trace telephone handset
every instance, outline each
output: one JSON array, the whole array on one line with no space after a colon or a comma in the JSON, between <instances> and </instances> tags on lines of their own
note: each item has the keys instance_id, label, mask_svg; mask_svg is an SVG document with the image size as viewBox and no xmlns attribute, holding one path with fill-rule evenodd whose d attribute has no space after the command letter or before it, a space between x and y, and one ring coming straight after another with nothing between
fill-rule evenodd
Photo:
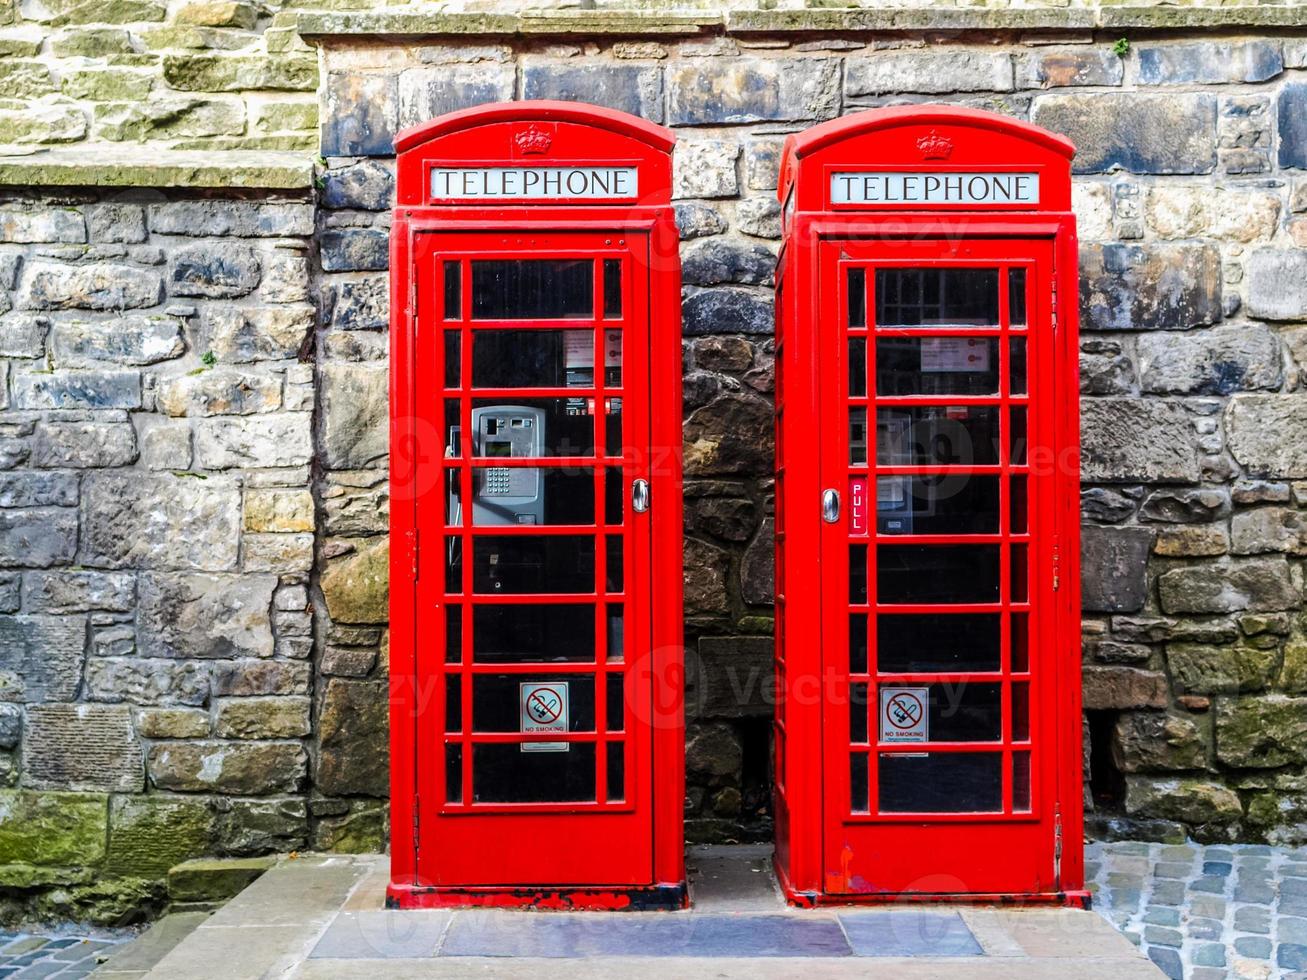
<instances>
[{"instance_id":1,"label":"telephone handset","mask_svg":"<svg viewBox=\"0 0 1307 980\"><path fill-rule=\"evenodd\" d=\"M540 525L544 523L544 500L541 471L535 468L495 466L482 463L473 470L473 494L472 523L477 526L512 525ZM496 458L531 458L543 456L545 452L545 412L541 409L516 405L494 405L472 408L472 452L474 456ZM449 488L450 524L461 523L462 507L457 485ZM460 428L451 427L446 455L457 456L460 451Z\"/></svg>"}]
</instances>

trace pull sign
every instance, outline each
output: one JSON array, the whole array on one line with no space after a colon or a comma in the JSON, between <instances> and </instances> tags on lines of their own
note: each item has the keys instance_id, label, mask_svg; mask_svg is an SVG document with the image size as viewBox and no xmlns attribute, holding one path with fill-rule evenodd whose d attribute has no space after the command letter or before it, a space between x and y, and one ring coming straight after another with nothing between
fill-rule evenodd
<instances>
[{"instance_id":1,"label":"pull sign","mask_svg":"<svg viewBox=\"0 0 1307 980\"><path fill-rule=\"evenodd\" d=\"M535 200L566 199L635 199L638 195L638 168L630 166L588 166L564 167L479 167L461 168L433 167L430 171L430 195L435 200L477 200L500 199Z\"/></svg>"},{"instance_id":2,"label":"pull sign","mask_svg":"<svg viewBox=\"0 0 1307 980\"><path fill-rule=\"evenodd\" d=\"M538 735L549 734L565 734L569 731L568 682L520 682L519 687L520 713L520 731L524 734ZM524 752L569 752L569 743L565 741L532 741L521 743L520 750Z\"/></svg>"},{"instance_id":3,"label":"pull sign","mask_svg":"<svg viewBox=\"0 0 1307 980\"><path fill-rule=\"evenodd\" d=\"M1037 205L1039 201L1039 174L1035 172L900 172L834 172L830 179L830 199L832 204L865 205L887 205L910 204L933 206L992 204L1009 205Z\"/></svg>"},{"instance_id":4,"label":"pull sign","mask_svg":"<svg viewBox=\"0 0 1307 980\"><path fill-rule=\"evenodd\" d=\"M881 687L880 692L880 717L879 734L881 743L919 743L929 741L927 708L928 704L928 687Z\"/></svg>"}]
</instances>

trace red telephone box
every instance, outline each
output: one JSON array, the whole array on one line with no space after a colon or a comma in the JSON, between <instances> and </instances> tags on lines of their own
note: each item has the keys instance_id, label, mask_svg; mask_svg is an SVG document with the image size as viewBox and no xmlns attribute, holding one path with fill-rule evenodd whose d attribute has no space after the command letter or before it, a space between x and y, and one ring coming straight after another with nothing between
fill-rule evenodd
<instances>
[{"instance_id":1,"label":"red telephone box","mask_svg":"<svg viewBox=\"0 0 1307 980\"><path fill-rule=\"evenodd\" d=\"M775 722L777 870L793 903L958 897L1083 903L1078 575L1077 251L1070 197L1070 142L999 114L939 106L913 106L856 113L787 138L779 185L785 239L778 278L777 400L777 713Z\"/></svg>"},{"instance_id":2,"label":"red telephone box","mask_svg":"<svg viewBox=\"0 0 1307 980\"><path fill-rule=\"evenodd\" d=\"M672 133L627 114L570 103L540 101L485 106L444 116L397 136L397 198L391 244L391 546L392 906L479 904L619 908L684 905L680 417L681 372L678 237L670 201Z\"/></svg>"}]
</instances>

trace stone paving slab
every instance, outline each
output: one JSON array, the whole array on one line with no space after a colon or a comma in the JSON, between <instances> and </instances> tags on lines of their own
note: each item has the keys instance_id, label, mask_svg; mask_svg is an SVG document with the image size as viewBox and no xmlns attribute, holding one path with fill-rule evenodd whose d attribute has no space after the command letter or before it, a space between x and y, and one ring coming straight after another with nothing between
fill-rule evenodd
<instances>
[{"instance_id":1,"label":"stone paving slab","mask_svg":"<svg viewBox=\"0 0 1307 980\"><path fill-rule=\"evenodd\" d=\"M446 938L438 952L440 956L567 958L619 957L843 957L853 952L837 920L830 918L800 918L784 915L673 914L645 916L626 913L577 915L528 914L520 912L468 911L456 913Z\"/></svg>"}]
</instances>

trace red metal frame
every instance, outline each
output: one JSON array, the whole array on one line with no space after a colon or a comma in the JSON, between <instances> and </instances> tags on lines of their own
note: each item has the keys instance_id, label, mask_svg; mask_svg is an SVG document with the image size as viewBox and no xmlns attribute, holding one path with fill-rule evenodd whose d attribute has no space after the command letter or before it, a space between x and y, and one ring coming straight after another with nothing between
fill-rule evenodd
<instances>
[{"instance_id":1,"label":"red metal frame","mask_svg":"<svg viewBox=\"0 0 1307 980\"><path fill-rule=\"evenodd\" d=\"M1070 197L1071 145L1060 137L997 114L939 106L913 106L857 113L790 137L783 152L779 188L785 236L777 279L777 565L776 866L784 891L793 903L950 900L1087 903L1083 882L1081 798L1078 507L1077 247ZM887 612L987 611L1002 615L1002 657L998 672L877 674L875 552L878 544L944 545L964 543L999 545L1001 590L996 604L887 606ZM877 329L873 321L874 267L968 266L1027 269L1027 328ZM850 533L847 499L850 478L942 472L1000 476L999 526L987 534L917 536ZM1029 451L1024 464L1001 455L992 466L878 466L872 437L877 404L898 407L947 404L991 407L1001 415L1006 448L1009 407L1027 407ZM1002 807L995 813L877 813L876 757L928 748L932 752L1002 752ZM876 687L928 681L1001 683L1001 733L998 741L878 745ZM992 396L876 396L875 337L983 335L998 338L1000 394ZM841 171L932 171L1039 172L1041 185L1038 207L868 206L831 205L830 174ZM849 611L868 614L868 672L853 679L868 686L868 742L850 743ZM868 317L865 326L849 328L843 277L848 268L867 268ZM1031 753L1030 812L1014 812L1010 758L1014 747ZM866 604L849 605L849 545L866 544L869 560ZM867 396L849 397L847 339L866 336ZM1030 743L1014 742L1008 684L1029 683ZM1012 612L1028 615L1029 671L1013 674L1008 642ZM849 463L848 407L867 411L867 466ZM868 812L852 812L849 753L868 754ZM1008 384L1008 336L1026 339L1027 393L1012 394ZM1011 533L1008 473L1027 479L1027 534ZM1013 545L1026 549L1028 602L1017 605L1010 598ZM820 520L820 498L825 488L838 489L846 504L837 524ZM999 322L1006 324L1010 304L1003 273Z\"/></svg>"},{"instance_id":2,"label":"red metal frame","mask_svg":"<svg viewBox=\"0 0 1307 980\"><path fill-rule=\"evenodd\" d=\"M453 113L398 135L397 198L391 241L391 700L392 854L388 903L400 907L476 905L607 908L679 907L686 902L683 848L684 761L680 425L681 371L678 237L670 204L671 132L622 113L569 103L521 101ZM584 466L594 478L596 525L497 527L447 524L444 479L456 479L467 501L478 456L444 457L445 402L456 405L463 432L469 432L472 400L568 397L621 398L625 426L621 457L604 455L604 412L594 412L596 456L494 460L494 466ZM564 733L550 740L596 744L595 800L588 803L473 803L471 746L522 742L519 733L472 732L472 674L593 674L596 684L594 733ZM622 318L602 319L603 276L596 274L595 319L471 321L470 260L531 256L594 259L617 259L624 265ZM598 370L591 388L471 388L471 329L593 329L596 365L602 365L605 331L623 331L622 388L606 386ZM610 164L639 167L638 201L451 202L430 200L427 179L432 165L591 166ZM472 605L525 604L577 601L596 605L596 662L534 665L477 664L471 659ZM473 594L471 548L474 537L581 534L596 540L594 591L574 596ZM462 594L449 598L461 611L465 652L461 664L445 664L445 547L447 537L463 542ZM619 600L626 606L625 663L605 662L604 603ZM625 673L625 731L606 734L604 676ZM437 273L444 261L463 268L461 317L447 320ZM604 744L623 745L626 793L622 800L606 801ZM624 536L624 583L619 594L605 589L605 532ZM623 523L604 525L605 465L622 471ZM448 328L461 334L459 386L445 387L444 335ZM463 722L458 732L445 732L446 676L457 682ZM447 802L445 744L461 746L460 790ZM633 514L628 487L637 477L650 481L652 505L647 513Z\"/></svg>"}]
</instances>

